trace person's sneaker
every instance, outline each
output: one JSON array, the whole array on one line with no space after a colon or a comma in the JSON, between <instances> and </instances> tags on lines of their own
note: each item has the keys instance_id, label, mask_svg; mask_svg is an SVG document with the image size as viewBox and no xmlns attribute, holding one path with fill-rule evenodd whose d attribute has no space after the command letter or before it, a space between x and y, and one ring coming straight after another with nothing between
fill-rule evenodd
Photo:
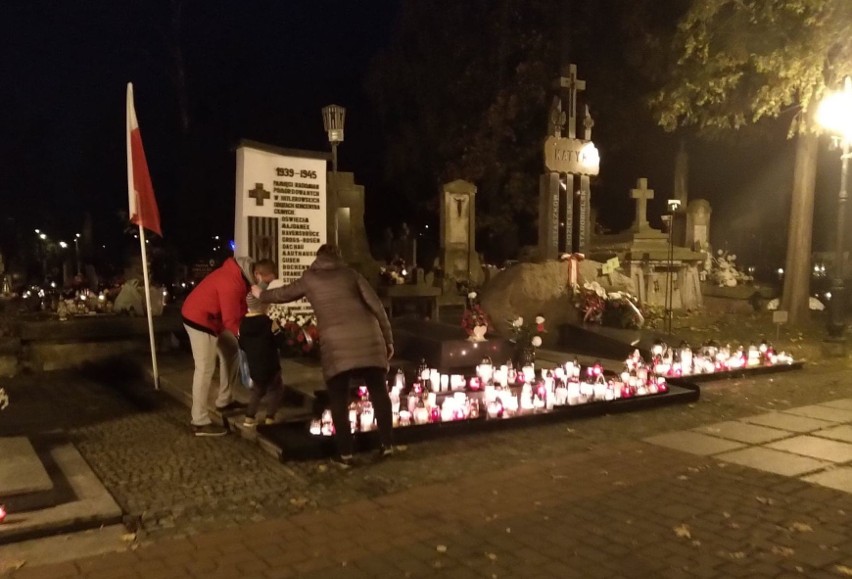
<instances>
[{"instance_id":1,"label":"person's sneaker","mask_svg":"<svg viewBox=\"0 0 852 579\"><path fill-rule=\"evenodd\" d=\"M250 417L245 417L242 423L242 426L246 428L253 428L257 426L258 422L256 418Z\"/></svg>"},{"instance_id":2,"label":"person's sneaker","mask_svg":"<svg viewBox=\"0 0 852 579\"><path fill-rule=\"evenodd\" d=\"M214 424L209 424L207 425L198 426L194 425L192 426L193 434L198 437L215 437L227 435L228 430L221 426Z\"/></svg>"},{"instance_id":3,"label":"person's sneaker","mask_svg":"<svg viewBox=\"0 0 852 579\"><path fill-rule=\"evenodd\" d=\"M397 452L402 452L407 450L407 446L403 445L397 445L393 446L381 446L379 452L379 458L387 458L393 456Z\"/></svg>"},{"instance_id":4,"label":"person's sneaker","mask_svg":"<svg viewBox=\"0 0 852 579\"><path fill-rule=\"evenodd\" d=\"M221 413L231 412L243 410L247 407L247 404L236 401L238 400L233 400L224 406L216 406L216 410Z\"/></svg>"}]
</instances>

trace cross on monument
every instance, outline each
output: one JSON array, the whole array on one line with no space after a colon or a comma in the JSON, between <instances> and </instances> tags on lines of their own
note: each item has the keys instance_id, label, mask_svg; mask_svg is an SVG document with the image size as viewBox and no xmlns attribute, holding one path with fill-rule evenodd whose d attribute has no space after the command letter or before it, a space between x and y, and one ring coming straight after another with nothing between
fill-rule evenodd
<instances>
[{"instance_id":1,"label":"cross on monument","mask_svg":"<svg viewBox=\"0 0 852 579\"><path fill-rule=\"evenodd\" d=\"M562 89L567 96L568 138L576 138L576 125L577 113L576 109L577 103L577 92L585 90L586 82L577 78L577 68L575 64L570 64L567 69L563 69L562 75L557 82L557 88Z\"/></svg>"},{"instance_id":2,"label":"cross on monument","mask_svg":"<svg viewBox=\"0 0 852 579\"><path fill-rule=\"evenodd\" d=\"M647 188L647 178L639 178L637 181L637 187L631 190L631 197L637 200L636 207L636 216L633 229L636 231L642 231L650 229L650 225L647 219L647 203L649 199L653 199L654 195L654 190Z\"/></svg>"},{"instance_id":3,"label":"cross on monument","mask_svg":"<svg viewBox=\"0 0 852 579\"><path fill-rule=\"evenodd\" d=\"M252 198L256 200L256 206L263 206L263 202L265 199L269 199L271 195L270 192L265 190L262 183L256 183L255 189L249 190L248 195Z\"/></svg>"}]
</instances>

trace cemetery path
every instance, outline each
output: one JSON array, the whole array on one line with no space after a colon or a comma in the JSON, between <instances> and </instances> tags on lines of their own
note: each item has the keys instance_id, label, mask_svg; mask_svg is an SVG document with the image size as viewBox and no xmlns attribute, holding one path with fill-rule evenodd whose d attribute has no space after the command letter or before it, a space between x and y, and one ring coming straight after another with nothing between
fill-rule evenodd
<instances>
[{"instance_id":1,"label":"cemetery path","mask_svg":"<svg viewBox=\"0 0 852 579\"><path fill-rule=\"evenodd\" d=\"M163 394L150 391L138 374L116 370L91 373L66 372L21 376L5 384L13 403L0 417L0 435L27 434L59 428L64 430L124 510L137 535L127 551L48 565L20 567L10 577L368 577L685 577L786 576L837 577L852 574L852 494L800 480L643 442L645 438L750 416L852 397L848 361L831 360L809 363L803 371L704 384L698 403L417 444L387 461L368 463L345 473L319 461L281 464L257 447L234 436L217 439L196 439L186 429L186 409Z\"/></svg>"}]
</instances>

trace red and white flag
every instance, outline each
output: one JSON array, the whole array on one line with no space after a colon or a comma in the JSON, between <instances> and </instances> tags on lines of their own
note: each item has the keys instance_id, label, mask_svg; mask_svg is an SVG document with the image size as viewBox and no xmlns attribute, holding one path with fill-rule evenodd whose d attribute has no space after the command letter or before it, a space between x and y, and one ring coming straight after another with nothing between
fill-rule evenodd
<instances>
[{"instance_id":1,"label":"red and white flag","mask_svg":"<svg viewBox=\"0 0 852 579\"><path fill-rule=\"evenodd\" d=\"M139 127L135 111L132 82L127 84L127 163L129 210L130 221L162 236L159 212L146 159Z\"/></svg>"}]
</instances>

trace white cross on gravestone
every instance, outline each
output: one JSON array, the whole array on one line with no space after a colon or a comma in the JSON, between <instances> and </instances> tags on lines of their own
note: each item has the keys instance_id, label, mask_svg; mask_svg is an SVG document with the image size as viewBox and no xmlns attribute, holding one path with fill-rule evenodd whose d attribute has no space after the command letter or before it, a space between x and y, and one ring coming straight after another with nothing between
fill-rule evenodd
<instances>
[{"instance_id":1,"label":"white cross on gravestone","mask_svg":"<svg viewBox=\"0 0 852 579\"><path fill-rule=\"evenodd\" d=\"M639 178L637 181L637 187L631 190L631 197L637 200L636 207L636 216L633 229L635 231L642 231L650 229L650 225L647 219L647 203L649 199L653 199L654 195L654 190L647 188L647 178Z\"/></svg>"},{"instance_id":2,"label":"white cross on gravestone","mask_svg":"<svg viewBox=\"0 0 852 579\"><path fill-rule=\"evenodd\" d=\"M567 73L563 69L563 76L558 79L558 88L565 89L568 99L567 111L568 121L568 138L576 138L576 121L577 115L576 106L577 92L585 90L585 81L577 78L577 68L575 64L570 64L567 69Z\"/></svg>"}]
</instances>

